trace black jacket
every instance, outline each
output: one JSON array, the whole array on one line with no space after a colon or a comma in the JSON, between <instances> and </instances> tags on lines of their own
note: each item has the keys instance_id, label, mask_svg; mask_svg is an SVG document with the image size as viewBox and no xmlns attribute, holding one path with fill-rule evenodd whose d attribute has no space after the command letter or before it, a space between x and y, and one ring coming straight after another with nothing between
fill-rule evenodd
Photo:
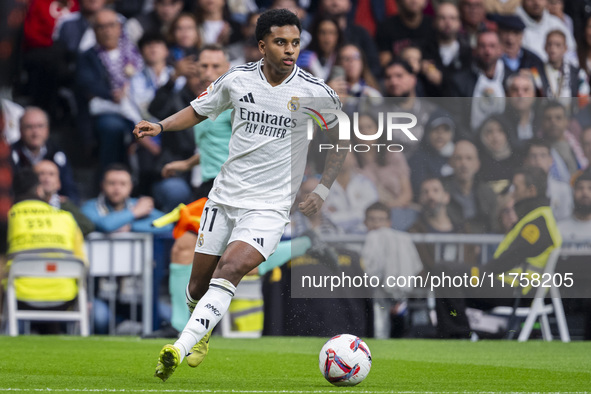
<instances>
[{"instance_id":1,"label":"black jacket","mask_svg":"<svg viewBox=\"0 0 591 394\"><path fill-rule=\"evenodd\" d=\"M75 203L79 203L79 196L76 184L74 180L72 169L65 153L57 148L54 144L49 141L48 140L45 146L47 151L42 160L49 160L55 163L59 167L60 180L62 188L60 189L59 194L67 197ZM31 168L33 165L23 151L24 146L22 141L20 140L12 145L12 162L15 169L16 170L24 168Z\"/></svg>"}]
</instances>

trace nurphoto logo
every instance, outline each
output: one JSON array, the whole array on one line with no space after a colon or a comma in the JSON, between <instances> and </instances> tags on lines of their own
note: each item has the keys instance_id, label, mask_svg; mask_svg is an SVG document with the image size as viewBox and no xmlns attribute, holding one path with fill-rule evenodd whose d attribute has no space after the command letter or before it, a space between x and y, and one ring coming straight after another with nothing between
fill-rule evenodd
<instances>
[{"instance_id":1,"label":"nurphoto logo","mask_svg":"<svg viewBox=\"0 0 591 394\"><path fill-rule=\"evenodd\" d=\"M322 114L330 114L335 115L338 121L338 139L341 141L350 141L352 136L351 131L352 130L357 140L364 141L373 141L377 142L382 136L384 132L384 113L380 111L377 115L377 119L378 127L374 134L364 134L359 131L359 112L353 112L353 126L351 129L351 122L348 115L344 111L333 109L323 109L318 111L308 107L302 107L311 112L303 112L310 117L307 121L307 137L309 141L313 139L315 123L322 130L328 130L327 121ZM394 140L394 134L402 132L410 141L419 141L410 129L417 125L417 119L414 114L402 112L387 112L385 116L386 120L385 132L387 141L389 142ZM389 152L401 152L404 148L401 144L393 143L359 143L345 146L340 146L337 144L319 144L319 151L334 150L345 150L357 152L366 152L373 148L379 151L383 149Z\"/></svg>"}]
</instances>

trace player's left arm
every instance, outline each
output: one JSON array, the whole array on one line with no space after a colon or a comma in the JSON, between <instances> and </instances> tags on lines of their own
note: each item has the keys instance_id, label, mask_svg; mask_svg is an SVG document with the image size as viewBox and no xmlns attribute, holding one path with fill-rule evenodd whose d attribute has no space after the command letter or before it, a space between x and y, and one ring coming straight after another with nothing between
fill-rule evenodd
<instances>
[{"instance_id":1,"label":"player's left arm","mask_svg":"<svg viewBox=\"0 0 591 394\"><path fill-rule=\"evenodd\" d=\"M308 195L305 201L301 202L298 207L306 216L310 216L319 212L328 194L330 188L334 182L341 169L343 163L348 152L349 140L339 140L338 124L327 131L328 138L335 148L329 151L326 160L320 183L313 192Z\"/></svg>"}]
</instances>

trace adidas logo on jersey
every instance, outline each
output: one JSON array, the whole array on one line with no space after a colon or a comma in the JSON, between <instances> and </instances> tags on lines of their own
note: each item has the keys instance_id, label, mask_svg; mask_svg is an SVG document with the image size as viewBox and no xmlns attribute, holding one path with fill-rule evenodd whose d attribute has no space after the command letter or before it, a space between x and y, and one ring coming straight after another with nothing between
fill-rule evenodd
<instances>
[{"instance_id":1,"label":"adidas logo on jersey","mask_svg":"<svg viewBox=\"0 0 591 394\"><path fill-rule=\"evenodd\" d=\"M261 246L264 246L264 238L253 238L253 240Z\"/></svg>"},{"instance_id":2,"label":"adidas logo on jersey","mask_svg":"<svg viewBox=\"0 0 591 394\"><path fill-rule=\"evenodd\" d=\"M254 99L252 95L252 93L248 93L248 94L244 96L240 99L239 100L240 102L255 103Z\"/></svg>"},{"instance_id":3,"label":"adidas logo on jersey","mask_svg":"<svg viewBox=\"0 0 591 394\"><path fill-rule=\"evenodd\" d=\"M198 318L195 320L198 321L200 323L207 329L209 328L210 322L208 319Z\"/></svg>"}]
</instances>

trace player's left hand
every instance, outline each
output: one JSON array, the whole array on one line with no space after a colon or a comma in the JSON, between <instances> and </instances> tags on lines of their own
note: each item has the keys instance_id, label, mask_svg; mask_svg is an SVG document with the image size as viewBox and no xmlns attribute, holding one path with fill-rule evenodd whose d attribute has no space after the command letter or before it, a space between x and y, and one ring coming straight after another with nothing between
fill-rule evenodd
<instances>
[{"instance_id":1,"label":"player's left hand","mask_svg":"<svg viewBox=\"0 0 591 394\"><path fill-rule=\"evenodd\" d=\"M313 192L307 195L305 200L298 205L299 210L306 216L311 216L317 214L320 210L324 202L320 196Z\"/></svg>"},{"instance_id":2,"label":"player's left hand","mask_svg":"<svg viewBox=\"0 0 591 394\"><path fill-rule=\"evenodd\" d=\"M154 137L160 134L161 130L160 125L143 120L136 124L133 133L136 139L140 139L146 136Z\"/></svg>"}]
</instances>

